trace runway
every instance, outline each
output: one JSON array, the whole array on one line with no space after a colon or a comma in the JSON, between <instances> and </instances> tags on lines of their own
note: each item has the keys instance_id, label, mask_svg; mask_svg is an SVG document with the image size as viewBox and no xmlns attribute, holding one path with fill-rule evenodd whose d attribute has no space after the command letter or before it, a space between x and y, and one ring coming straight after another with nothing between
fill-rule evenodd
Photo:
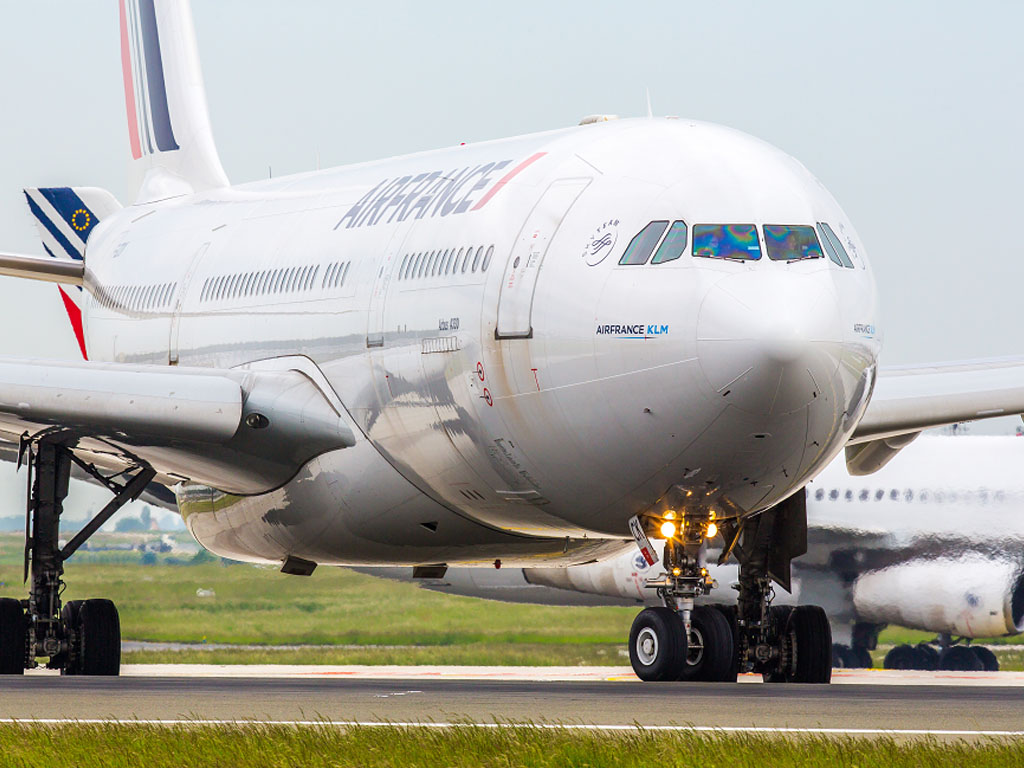
<instances>
[{"instance_id":1,"label":"runway","mask_svg":"<svg viewBox=\"0 0 1024 768\"><path fill-rule=\"evenodd\" d=\"M215 668L203 676L158 674L163 670L128 667L120 678L59 677L48 673L0 679L0 720L64 721L71 720L223 721L381 723L529 722L594 727L686 727L853 733L931 733L973 736L988 734L1024 736L1024 687L1018 674L1009 685L998 677L964 680L957 684L918 681L914 684L861 674L862 682L827 686L744 684L643 683L615 673L617 668L580 668L587 673L571 677L523 668L500 668L492 677L464 677L457 668L405 668L405 676L371 667L331 675L322 668L306 668L304 672L270 675L253 668ZM497 679L502 669L519 669L518 679Z\"/></svg>"}]
</instances>

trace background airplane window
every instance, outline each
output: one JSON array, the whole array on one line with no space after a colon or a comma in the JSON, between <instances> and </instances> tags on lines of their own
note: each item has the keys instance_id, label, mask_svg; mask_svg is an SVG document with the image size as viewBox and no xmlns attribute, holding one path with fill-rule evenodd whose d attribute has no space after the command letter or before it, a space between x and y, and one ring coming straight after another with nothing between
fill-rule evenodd
<instances>
[{"instance_id":1,"label":"background airplane window","mask_svg":"<svg viewBox=\"0 0 1024 768\"><path fill-rule=\"evenodd\" d=\"M824 256L813 227L800 225L766 225L763 228L766 246L769 259L787 261L822 258Z\"/></svg>"},{"instance_id":2,"label":"background airplane window","mask_svg":"<svg viewBox=\"0 0 1024 768\"><path fill-rule=\"evenodd\" d=\"M465 252L465 256L462 262L461 272L464 273L466 272L469 265L469 261L473 252L473 248L469 247Z\"/></svg>"},{"instance_id":3,"label":"background airplane window","mask_svg":"<svg viewBox=\"0 0 1024 768\"><path fill-rule=\"evenodd\" d=\"M346 262L344 266L344 270L341 275L340 282L341 285L344 285L352 262Z\"/></svg>"},{"instance_id":4,"label":"background airplane window","mask_svg":"<svg viewBox=\"0 0 1024 768\"><path fill-rule=\"evenodd\" d=\"M490 263L494 252L494 246L492 245L488 247L488 248L485 254L482 266L481 267L481 271L484 272L488 269Z\"/></svg>"},{"instance_id":5,"label":"background airplane window","mask_svg":"<svg viewBox=\"0 0 1024 768\"><path fill-rule=\"evenodd\" d=\"M730 225L712 224L698 224L693 227L693 256L698 257L743 260L760 260L761 252L756 226L752 224L734 224Z\"/></svg>"},{"instance_id":6,"label":"background airplane window","mask_svg":"<svg viewBox=\"0 0 1024 768\"><path fill-rule=\"evenodd\" d=\"M484 251L484 247L480 246L477 250L473 260L471 269L473 273L475 273L481 260Z\"/></svg>"},{"instance_id":7,"label":"background airplane window","mask_svg":"<svg viewBox=\"0 0 1024 768\"><path fill-rule=\"evenodd\" d=\"M669 223L668 221L653 221L644 227L630 242L619 261L619 265L642 265L646 263Z\"/></svg>"},{"instance_id":8,"label":"background airplane window","mask_svg":"<svg viewBox=\"0 0 1024 768\"><path fill-rule=\"evenodd\" d=\"M844 267L849 268L854 268L853 264L838 238L832 229L827 223L822 222L818 224L818 229L829 253L830 259Z\"/></svg>"},{"instance_id":9,"label":"background airplane window","mask_svg":"<svg viewBox=\"0 0 1024 768\"><path fill-rule=\"evenodd\" d=\"M674 221L666 237L659 247L651 263L656 264L664 263L678 259L686 249L687 243L687 225L682 221Z\"/></svg>"}]
</instances>

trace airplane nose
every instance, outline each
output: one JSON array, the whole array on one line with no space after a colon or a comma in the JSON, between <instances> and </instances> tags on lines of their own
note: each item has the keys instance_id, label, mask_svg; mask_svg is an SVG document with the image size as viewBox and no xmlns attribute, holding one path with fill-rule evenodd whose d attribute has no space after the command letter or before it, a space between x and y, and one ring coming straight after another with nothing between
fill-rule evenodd
<instances>
[{"instance_id":1,"label":"airplane nose","mask_svg":"<svg viewBox=\"0 0 1024 768\"><path fill-rule=\"evenodd\" d=\"M830 282L821 276L786 273L771 275L762 270L752 270L743 274L731 275L717 282L706 294L698 317L697 348L701 369L712 389L729 403L747 412L774 416L789 413L803 407L822 394L822 388L829 386L839 362L842 340L842 329L837 297Z\"/></svg>"}]
</instances>

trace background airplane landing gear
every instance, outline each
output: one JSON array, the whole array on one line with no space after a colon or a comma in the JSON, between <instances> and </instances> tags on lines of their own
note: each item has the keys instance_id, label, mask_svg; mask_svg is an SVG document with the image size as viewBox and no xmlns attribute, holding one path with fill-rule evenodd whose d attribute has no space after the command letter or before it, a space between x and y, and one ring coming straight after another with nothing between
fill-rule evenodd
<instances>
[{"instance_id":1,"label":"background airplane landing gear","mask_svg":"<svg viewBox=\"0 0 1024 768\"><path fill-rule=\"evenodd\" d=\"M666 607L645 608L635 619L630 632L629 645L630 662L637 676L643 681L664 681L677 679L680 669L685 662L687 651L685 631L682 621L676 612Z\"/></svg>"}]
</instances>

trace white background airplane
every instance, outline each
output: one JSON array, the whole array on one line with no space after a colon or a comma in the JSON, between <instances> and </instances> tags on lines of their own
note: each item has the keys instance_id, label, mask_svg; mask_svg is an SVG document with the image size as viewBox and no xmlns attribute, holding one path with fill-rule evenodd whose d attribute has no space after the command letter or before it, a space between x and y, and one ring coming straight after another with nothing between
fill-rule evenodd
<instances>
[{"instance_id":1,"label":"white background airplane","mask_svg":"<svg viewBox=\"0 0 1024 768\"><path fill-rule=\"evenodd\" d=\"M115 508L153 482L173 488L190 531L214 552L307 575L319 564L573 564L620 552L632 517L637 538L659 531L668 538L664 607L641 612L630 638L631 659L644 680L678 677L691 631L700 624L711 678L733 679L737 668L760 671L771 681L825 682L830 674L831 645L825 613L814 606L769 609L771 579L788 584L790 560L805 547L803 488L843 447L858 473L876 471L924 427L1024 410L1024 368L1016 361L877 373L881 336L873 277L862 242L832 196L800 163L772 146L730 128L682 119L594 120L577 127L230 187L213 144L187 3L140 0L120 4L120 25L130 153L142 186L126 208L101 189L29 188L25 196L51 258L3 257L5 274L64 283L67 307L88 362L0 361L0 428L35 471L32 585L27 615L15 601L0 605L0 667L18 673L28 650L69 672L116 673L116 610L106 600L67 605L58 621L60 565L82 537L57 550L56 528L71 463L112 487ZM719 614L695 616L692 600L706 590L705 537L714 522L741 563L738 647Z\"/></svg>"}]
</instances>

